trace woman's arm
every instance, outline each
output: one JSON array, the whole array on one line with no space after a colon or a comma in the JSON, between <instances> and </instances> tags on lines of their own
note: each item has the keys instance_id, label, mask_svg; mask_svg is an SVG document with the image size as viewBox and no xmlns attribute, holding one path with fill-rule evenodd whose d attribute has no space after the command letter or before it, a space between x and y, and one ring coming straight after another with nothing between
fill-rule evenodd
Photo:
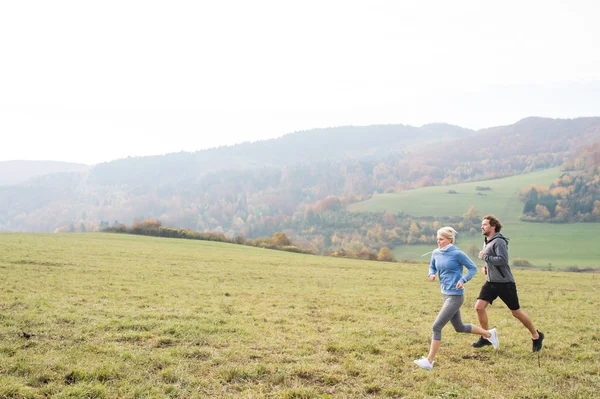
<instances>
[{"instance_id":1,"label":"woman's arm","mask_svg":"<svg viewBox=\"0 0 600 399\"><path fill-rule=\"evenodd\" d=\"M434 255L432 253L432 255L429 268L428 277L431 280L435 279L435 276L437 272L437 267L436 267ZM430 277L433 276L433 279Z\"/></svg>"},{"instance_id":2,"label":"woman's arm","mask_svg":"<svg viewBox=\"0 0 600 399\"><path fill-rule=\"evenodd\" d=\"M467 282L473 278L477 271L477 267L476 266L472 261L465 253L461 251L460 254L460 258L459 260L461 264L465 266L468 270L467 274L463 275L460 280L463 284Z\"/></svg>"}]
</instances>

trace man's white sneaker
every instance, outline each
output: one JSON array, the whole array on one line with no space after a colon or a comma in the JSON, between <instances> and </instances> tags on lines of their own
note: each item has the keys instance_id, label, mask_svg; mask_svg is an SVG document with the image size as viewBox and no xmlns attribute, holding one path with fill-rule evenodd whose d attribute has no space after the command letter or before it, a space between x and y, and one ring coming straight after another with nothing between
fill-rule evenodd
<instances>
[{"instance_id":1,"label":"man's white sneaker","mask_svg":"<svg viewBox=\"0 0 600 399\"><path fill-rule=\"evenodd\" d=\"M494 327L494 329L488 330L488 331L491 335L487 340L492 343L493 346L495 350L498 350L499 348L499 341L497 331Z\"/></svg>"},{"instance_id":2,"label":"man's white sneaker","mask_svg":"<svg viewBox=\"0 0 600 399\"><path fill-rule=\"evenodd\" d=\"M414 363L421 367L425 369L430 370L433 368L433 362L430 363L428 359L425 357L420 358L422 359L414 360Z\"/></svg>"}]
</instances>

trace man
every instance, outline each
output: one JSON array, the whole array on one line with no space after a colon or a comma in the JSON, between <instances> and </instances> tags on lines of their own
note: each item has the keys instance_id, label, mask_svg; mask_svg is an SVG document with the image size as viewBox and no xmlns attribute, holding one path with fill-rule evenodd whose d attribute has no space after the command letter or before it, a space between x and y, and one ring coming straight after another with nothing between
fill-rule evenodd
<instances>
[{"instance_id":1,"label":"man","mask_svg":"<svg viewBox=\"0 0 600 399\"><path fill-rule=\"evenodd\" d=\"M485 330L489 330L486 308L499 296L511 311L513 316L519 320L530 332L532 337L532 348L533 352L541 351L544 338L544 334L536 330L528 315L520 309L515 280L508 263L508 240L500 233L502 226L499 220L494 215L488 215L483 218L481 228L484 239L484 249L480 252L478 257L487 263L483 268L483 272L486 277L486 282L482 287L475 306L480 326ZM482 338L472 344L473 347L478 348L491 344L488 340Z\"/></svg>"}]
</instances>

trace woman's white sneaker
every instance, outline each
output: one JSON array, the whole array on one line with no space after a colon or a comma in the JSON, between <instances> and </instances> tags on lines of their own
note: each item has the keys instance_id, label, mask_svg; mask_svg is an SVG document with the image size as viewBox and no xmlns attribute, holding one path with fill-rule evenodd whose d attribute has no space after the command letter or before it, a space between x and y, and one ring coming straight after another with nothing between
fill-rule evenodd
<instances>
[{"instance_id":1,"label":"woman's white sneaker","mask_svg":"<svg viewBox=\"0 0 600 399\"><path fill-rule=\"evenodd\" d=\"M430 363L428 359L425 357L420 358L422 359L414 360L414 363L421 367L425 369L430 370L433 368L433 362Z\"/></svg>"},{"instance_id":2,"label":"woman's white sneaker","mask_svg":"<svg viewBox=\"0 0 600 399\"><path fill-rule=\"evenodd\" d=\"M492 343L493 346L495 350L498 350L499 348L499 341L497 331L494 327L494 329L488 330L488 331L491 335L487 340Z\"/></svg>"}]
</instances>

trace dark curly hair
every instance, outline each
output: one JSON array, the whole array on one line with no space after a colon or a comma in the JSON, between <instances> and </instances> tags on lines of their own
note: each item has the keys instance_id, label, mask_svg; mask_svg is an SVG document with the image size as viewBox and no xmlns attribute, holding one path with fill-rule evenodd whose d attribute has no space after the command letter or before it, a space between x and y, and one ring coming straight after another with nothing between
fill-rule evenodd
<instances>
[{"instance_id":1,"label":"dark curly hair","mask_svg":"<svg viewBox=\"0 0 600 399\"><path fill-rule=\"evenodd\" d=\"M500 232L502 228L502 225L498 219L493 215L490 214L483 217L485 218L482 219L486 219L488 220L490 225L495 227L495 232Z\"/></svg>"}]
</instances>

